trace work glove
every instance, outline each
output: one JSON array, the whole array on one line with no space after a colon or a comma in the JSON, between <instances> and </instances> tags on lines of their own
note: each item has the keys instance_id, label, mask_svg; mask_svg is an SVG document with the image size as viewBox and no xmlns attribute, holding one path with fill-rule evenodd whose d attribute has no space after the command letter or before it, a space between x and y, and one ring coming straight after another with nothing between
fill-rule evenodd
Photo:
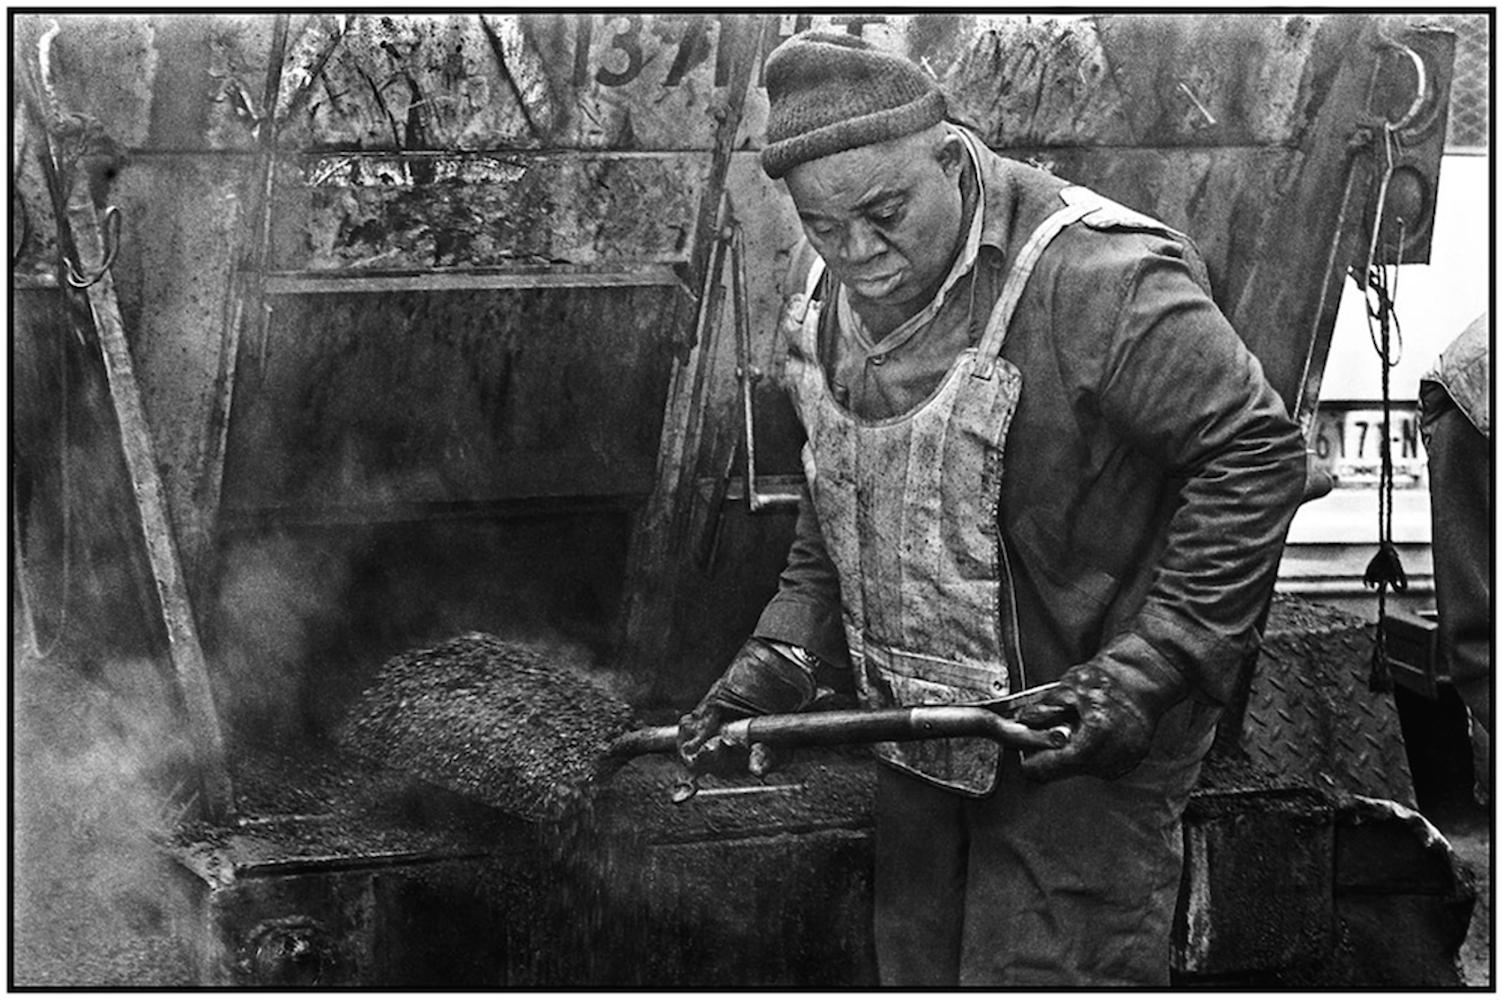
<instances>
[{"instance_id":1,"label":"work glove","mask_svg":"<svg viewBox=\"0 0 1503 1000\"><path fill-rule=\"evenodd\" d=\"M723 773L744 768L760 778L776 766L771 747L755 743L748 749L725 746L718 734L723 724L749 716L793 712L804 708L815 699L816 685L813 670L778 652L770 643L752 636L742 646L722 676L709 689L694 710L679 719L678 754L693 774Z\"/></svg>"},{"instance_id":2,"label":"work glove","mask_svg":"<svg viewBox=\"0 0 1503 1000\"><path fill-rule=\"evenodd\" d=\"M1059 686L1019 713L1018 720L1033 728L1046 729L1060 724L1070 727L1073 733L1062 748L1027 752L1021 761L1024 776L1043 783L1082 774L1113 780L1126 774L1146 758L1158 721L1165 711L1188 694L1188 684L1180 673L1167 665L1139 663L1128 665L1103 656L1068 669L1060 679Z\"/></svg>"}]
</instances>

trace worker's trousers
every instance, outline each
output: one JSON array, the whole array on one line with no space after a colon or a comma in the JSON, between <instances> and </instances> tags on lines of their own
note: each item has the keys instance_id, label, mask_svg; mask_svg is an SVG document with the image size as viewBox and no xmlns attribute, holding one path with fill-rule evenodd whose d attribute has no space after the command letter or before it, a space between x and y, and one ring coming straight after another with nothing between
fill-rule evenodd
<instances>
[{"instance_id":1,"label":"worker's trousers","mask_svg":"<svg viewBox=\"0 0 1503 1000\"><path fill-rule=\"evenodd\" d=\"M1006 755L996 791L986 798L969 798L936 787L889 767L880 767L876 809L875 933L878 964L882 985L1167 985L1173 920L1182 871L1181 816L1213 735L1214 711L1183 704L1164 718L1156 744L1179 744L1174 752L1157 745L1144 764L1114 782L1079 776L1041 785L1022 778L1016 753Z\"/></svg>"}]
</instances>

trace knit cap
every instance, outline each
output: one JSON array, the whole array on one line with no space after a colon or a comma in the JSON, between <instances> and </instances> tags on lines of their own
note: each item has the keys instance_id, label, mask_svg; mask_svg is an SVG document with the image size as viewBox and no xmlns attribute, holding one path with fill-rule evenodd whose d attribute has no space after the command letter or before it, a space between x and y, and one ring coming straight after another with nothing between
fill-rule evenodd
<instances>
[{"instance_id":1,"label":"knit cap","mask_svg":"<svg viewBox=\"0 0 1503 1000\"><path fill-rule=\"evenodd\" d=\"M811 30L794 35L777 47L766 60L765 77L770 107L761 164L770 178L779 179L799 164L845 150L893 139L923 130L945 119L945 97L934 80L911 61L881 50L858 36L824 30Z\"/></svg>"}]
</instances>

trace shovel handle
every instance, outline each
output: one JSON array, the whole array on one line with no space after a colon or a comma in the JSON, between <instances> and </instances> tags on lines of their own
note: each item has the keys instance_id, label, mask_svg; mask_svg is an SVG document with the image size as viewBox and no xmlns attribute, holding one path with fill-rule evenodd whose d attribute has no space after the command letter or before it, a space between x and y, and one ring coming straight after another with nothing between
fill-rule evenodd
<instances>
[{"instance_id":1,"label":"shovel handle","mask_svg":"<svg viewBox=\"0 0 1503 1000\"><path fill-rule=\"evenodd\" d=\"M1066 726L1035 729L983 707L967 706L918 706L871 710L854 709L755 716L723 725L719 734L725 743L740 746L762 743L776 747L807 747L960 737L986 737L1013 749L1058 749L1070 740L1071 729ZM626 758L654 752L673 752L677 747L678 726L668 725L628 732L612 742L608 752L611 757Z\"/></svg>"},{"instance_id":2,"label":"shovel handle","mask_svg":"<svg viewBox=\"0 0 1503 1000\"><path fill-rule=\"evenodd\" d=\"M851 710L759 716L733 722L722 727L721 736L728 743L745 746L754 743L791 747L916 740L958 737L986 737L1006 747L1022 749L1057 749L1069 740L1069 729L1062 727L1040 730L1001 716L986 708L966 706L919 706L871 710Z\"/></svg>"}]
</instances>

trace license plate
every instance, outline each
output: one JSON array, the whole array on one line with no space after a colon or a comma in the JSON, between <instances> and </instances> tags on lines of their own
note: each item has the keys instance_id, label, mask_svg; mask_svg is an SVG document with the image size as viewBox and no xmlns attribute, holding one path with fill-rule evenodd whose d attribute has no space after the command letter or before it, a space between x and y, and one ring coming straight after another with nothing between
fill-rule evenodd
<instances>
[{"instance_id":1,"label":"license plate","mask_svg":"<svg viewBox=\"0 0 1503 1000\"><path fill-rule=\"evenodd\" d=\"M1383 428L1383 410L1340 406L1322 407L1318 411L1313 446L1312 462L1332 476L1338 486L1369 486L1378 484L1381 471ZM1396 488L1415 488L1424 485L1426 478L1426 460L1419 432L1417 404L1401 403L1390 407L1389 440Z\"/></svg>"}]
</instances>

